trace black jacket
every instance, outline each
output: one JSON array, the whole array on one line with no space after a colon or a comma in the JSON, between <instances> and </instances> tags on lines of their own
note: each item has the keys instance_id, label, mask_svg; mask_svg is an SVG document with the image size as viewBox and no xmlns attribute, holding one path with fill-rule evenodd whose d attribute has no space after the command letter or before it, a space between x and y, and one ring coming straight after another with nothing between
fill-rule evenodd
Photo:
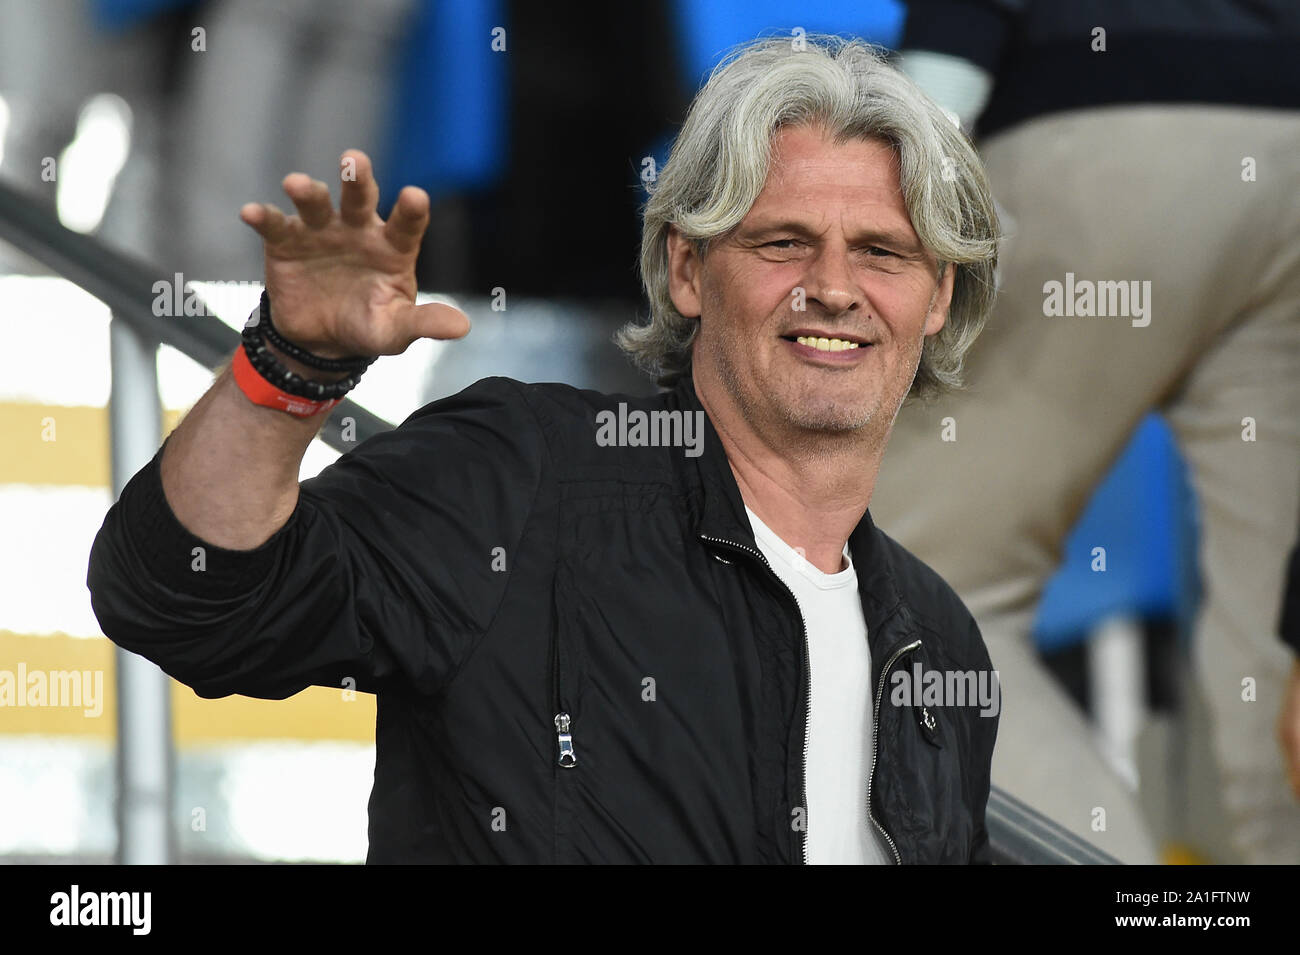
<instances>
[{"instance_id":1,"label":"black jacket","mask_svg":"<svg viewBox=\"0 0 1300 955\"><path fill-rule=\"evenodd\" d=\"M259 549L237 552L213 547L183 530L164 501L156 458L134 477L106 518L90 554L88 585L103 632L209 698L236 693L279 700L313 684L377 692L376 770L369 810L370 862L658 862L785 863L802 861L807 650L798 606L758 550L722 446L706 415L702 455L678 447L610 447L597 444L598 410L702 411L689 380L654 398L637 398L491 378L415 412L400 428L371 439L302 486L298 506L286 524ZM864 517L850 538L872 654L878 727L870 806L902 863L989 861L985 814L997 720L975 707L893 705L886 669L991 670L975 621L948 585ZM205 570L196 570L195 547L204 547ZM568 740L556 727L568 715Z\"/></svg>"}]
</instances>

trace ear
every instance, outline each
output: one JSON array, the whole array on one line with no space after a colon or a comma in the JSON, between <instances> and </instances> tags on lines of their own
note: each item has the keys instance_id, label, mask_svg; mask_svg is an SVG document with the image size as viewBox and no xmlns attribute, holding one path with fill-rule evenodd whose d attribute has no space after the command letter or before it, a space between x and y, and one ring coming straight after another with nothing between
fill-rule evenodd
<instances>
[{"instance_id":1,"label":"ear","mask_svg":"<svg viewBox=\"0 0 1300 955\"><path fill-rule=\"evenodd\" d=\"M692 242L685 238L675 226L670 226L667 238L670 298L678 312L686 318L698 318L701 314L700 265L701 261Z\"/></svg>"},{"instance_id":2,"label":"ear","mask_svg":"<svg viewBox=\"0 0 1300 955\"><path fill-rule=\"evenodd\" d=\"M938 333L945 325L950 307L953 293L955 274L957 267L955 263L947 263L941 276L926 317L924 334L928 337Z\"/></svg>"}]
</instances>

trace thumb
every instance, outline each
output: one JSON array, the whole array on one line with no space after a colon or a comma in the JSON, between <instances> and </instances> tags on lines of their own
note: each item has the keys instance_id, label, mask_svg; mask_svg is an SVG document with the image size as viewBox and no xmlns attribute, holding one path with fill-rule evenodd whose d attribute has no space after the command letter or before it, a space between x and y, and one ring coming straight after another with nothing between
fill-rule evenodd
<instances>
[{"instance_id":1,"label":"thumb","mask_svg":"<svg viewBox=\"0 0 1300 955\"><path fill-rule=\"evenodd\" d=\"M422 305L412 305L405 319L410 334L420 337L438 339L457 339L466 336L471 328L470 320L460 309L452 305L443 303L430 303Z\"/></svg>"}]
</instances>

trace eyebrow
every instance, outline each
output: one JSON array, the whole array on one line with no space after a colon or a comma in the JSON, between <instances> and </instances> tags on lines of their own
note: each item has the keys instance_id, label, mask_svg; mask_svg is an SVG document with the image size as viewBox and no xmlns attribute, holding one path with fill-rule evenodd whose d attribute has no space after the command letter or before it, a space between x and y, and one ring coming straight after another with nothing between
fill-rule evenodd
<instances>
[{"instance_id":1,"label":"eyebrow","mask_svg":"<svg viewBox=\"0 0 1300 955\"><path fill-rule=\"evenodd\" d=\"M865 230L855 234L852 243L856 245L870 244L887 246L918 254L923 251L919 241L902 232L887 230ZM770 222L763 222L747 227L742 227L738 233L750 239L758 239L777 234L790 234L804 238L816 238L816 234L807 224L794 220L781 220Z\"/></svg>"}]
</instances>

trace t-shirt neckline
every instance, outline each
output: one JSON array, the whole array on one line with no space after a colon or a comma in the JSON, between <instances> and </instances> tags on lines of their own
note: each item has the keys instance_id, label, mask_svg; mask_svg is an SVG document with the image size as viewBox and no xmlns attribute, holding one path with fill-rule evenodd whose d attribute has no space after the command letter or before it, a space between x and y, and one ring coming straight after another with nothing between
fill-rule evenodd
<instances>
[{"instance_id":1,"label":"t-shirt neckline","mask_svg":"<svg viewBox=\"0 0 1300 955\"><path fill-rule=\"evenodd\" d=\"M856 583L856 574L849 547L846 541L843 551L847 566L842 570L832 574L827 574L803 557L760 519L746 504L745 509L756 537L784 563L785 567L801 576L818 588L824 590L840 589Z\"/></svg>"}]
</instances>

